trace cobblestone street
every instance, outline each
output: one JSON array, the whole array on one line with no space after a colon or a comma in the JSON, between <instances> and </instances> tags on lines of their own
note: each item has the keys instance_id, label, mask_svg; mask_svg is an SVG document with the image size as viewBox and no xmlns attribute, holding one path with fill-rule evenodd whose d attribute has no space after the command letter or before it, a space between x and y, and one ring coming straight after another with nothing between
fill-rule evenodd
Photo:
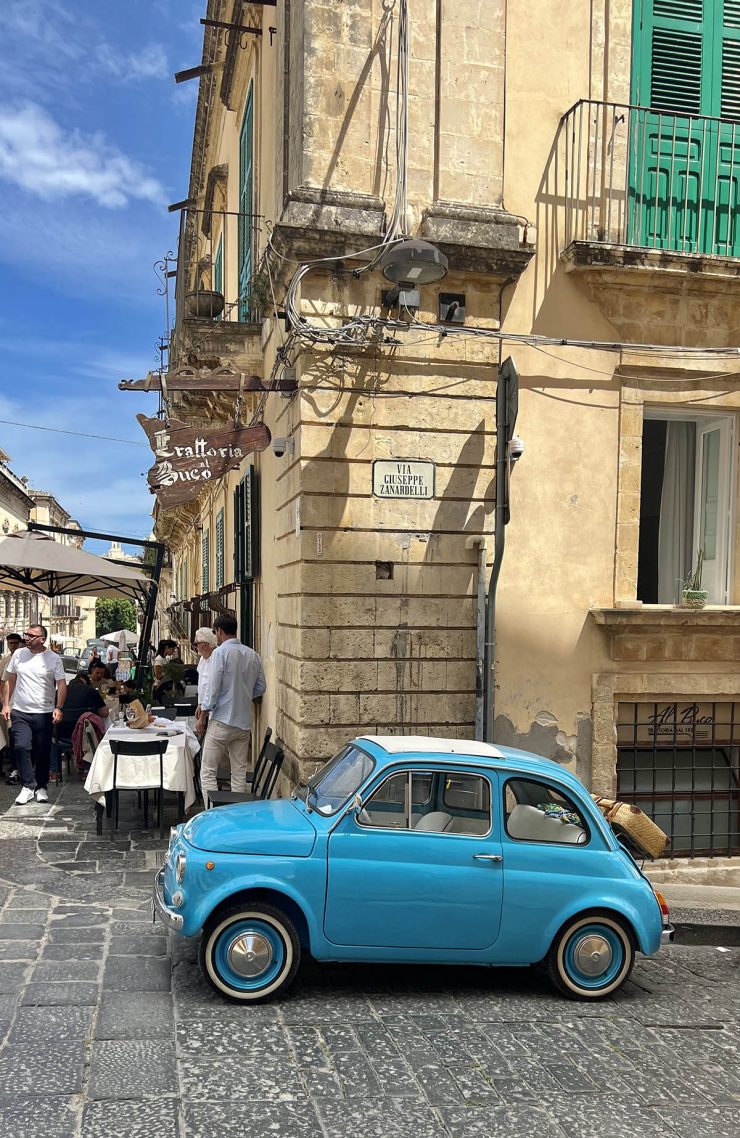
<instances>
[{"instance_id":1,"label":"cobblestone street","mask_svg":"<svg viewBox=\"0 0 740 1138\"><path fill-rule=\"evenodd\" d=\"M656 961L640 959L632 980L619 996L593 1006L560 1000L535 971L305 966L289 996L265 1007L238 1008L217 998L200 978L196 942L174 940L150 921L148 894L164 843L134 830L114 842L96 837L92 807L77 781L66 782L51 807L10 808L0 820L0 1125L12 1138L101 1138L122 1133L133 1138L236 1138L274 1134L284 1138L340 1138L360 1132L367 1138L518 1138L585 1138L592 1135L641 1138L737 1138L740 1113L740 949L672 947Z\"/></svg>"}]
</instances>

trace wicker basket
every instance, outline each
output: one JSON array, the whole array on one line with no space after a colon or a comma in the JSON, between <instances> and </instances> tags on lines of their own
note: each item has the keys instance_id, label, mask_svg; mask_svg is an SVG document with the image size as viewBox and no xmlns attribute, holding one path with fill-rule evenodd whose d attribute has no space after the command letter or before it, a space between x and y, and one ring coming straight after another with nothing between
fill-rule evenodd
<instances>
[{"instance_id":1,"label":"wicker basket","mask_svg":"<svg viewBox=\"0 0 740 1138\"><path fill-rule=\"evenodd\" d=\"M662 856L668 843L668 836L641 810L633 805L592 795L592 797L608 822L616 829L625 833L638 849L647 856L654 859Z\"/></svg>"}]
</instances>

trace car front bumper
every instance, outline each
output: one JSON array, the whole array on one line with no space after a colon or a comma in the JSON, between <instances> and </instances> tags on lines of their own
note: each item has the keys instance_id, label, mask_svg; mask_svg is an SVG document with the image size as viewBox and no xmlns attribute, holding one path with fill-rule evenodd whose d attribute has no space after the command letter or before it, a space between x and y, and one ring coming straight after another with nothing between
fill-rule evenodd
<instances>
[{"instance_id":1,"label":"car front bumper","mask_svg":"<svg viewBox=\"0 0 740 1138\"><path fill-rule=\"evenodd\" d=\"M153 920L158 916L168 929L177 932L181 932L184 922L184 917L166 905L164 897L164 877L165 871L163 867L157 873L155 877L152 898L152 912Z\"/></svg>"}]
</instances>

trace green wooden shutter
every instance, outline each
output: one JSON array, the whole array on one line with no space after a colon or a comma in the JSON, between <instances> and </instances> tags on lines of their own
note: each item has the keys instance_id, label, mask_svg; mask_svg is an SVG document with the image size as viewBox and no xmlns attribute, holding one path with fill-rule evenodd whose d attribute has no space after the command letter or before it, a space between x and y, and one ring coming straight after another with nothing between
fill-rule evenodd
<instances>
[{"instance_id":1,"label":"green wooden shutter","mask_svg":"<svg viewBox=\"0 0 740 1138\"><path fill-rule=\"evenodd\" d=\"M202 593L208 593L210 588L209 542L209 530L205 529L202 534L201 543L201 589Z\"/></svg>"},{"instance_id":2,"label":"green wooden shutter","mask_svg":"<svg viewBox=\"0 0 740 1138\"><path fill-rule=\"evenodd\" d=\"M722 116L740 122L740 0L724 0L723 13L721 75L720 112Z\"/></svg>"},{"instance_id":3,"label":"green wooden shutter","mask_svg":"<svg viewBox=\"0 0 740 1138\"><path fill-rule=\"evenodd\" d=\"M215 588L219 589L225 584L225 543L224 520L224 512L222 508L217 515L216 524L216 575Z\"/></svg>"},{"instance_id":4,"label":"green wooden shutter","mask_svg":"<svg viewBox=\"0 0 740 1138\"><path fill-rule=\"evenodd\" d=\"M234 495L235 539L234 561L235 567L235 580L240 583L252 580L259 574L259 513L258 480L254 466L249 466Z\"/></svg>"}]
</instances>

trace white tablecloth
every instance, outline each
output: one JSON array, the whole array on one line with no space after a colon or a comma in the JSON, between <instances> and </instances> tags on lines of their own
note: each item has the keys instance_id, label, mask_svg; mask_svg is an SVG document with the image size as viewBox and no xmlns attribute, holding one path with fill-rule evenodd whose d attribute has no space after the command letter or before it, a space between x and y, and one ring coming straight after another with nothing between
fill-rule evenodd
<instances>
[{"instance_id":1,"label":"white tablecloth","mask_svg":"<svg viewBox=\"0 0 740 1138\"><path fill-rule=\"evenodd\" d=\"M85 790L98 800L113 788L113 755L110 744L111 739L134 741L147 741L162 738L157 733L164 730L174 730L178 733L167 737L167 749L163 757L163 782L166 790L184 793L186 810L195 802L192 757L197 754L200 746L196 736L184 722L160 720L146 728L137 730L122 726L111 726L96 749L85 783ZM140 789L157 787L159 783L159 756L118 755L117 786L122 789Z\"/></svg>"}]
</instances>

